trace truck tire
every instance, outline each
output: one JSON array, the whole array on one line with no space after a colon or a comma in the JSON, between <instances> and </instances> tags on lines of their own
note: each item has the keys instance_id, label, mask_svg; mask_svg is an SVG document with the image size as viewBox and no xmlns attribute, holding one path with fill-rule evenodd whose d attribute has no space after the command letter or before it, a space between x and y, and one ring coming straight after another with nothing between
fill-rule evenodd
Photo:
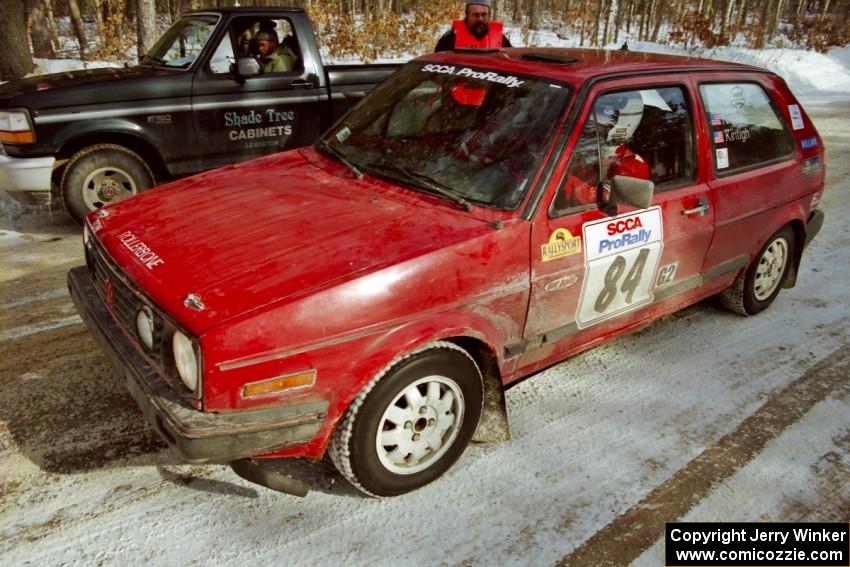
<instances>
[{"instance_id":1,"label":"truck tire","mask_svg":"<svg viewBox=\"0 0 850 567\"><path fill-rule=\"evenodd\" d=\"M743 315L754 315L766 309L776 298L786 277L795 252L795 236L790 227L785 226L770 237L755 259L745 271L740 274L731 287L720 294L720 300L726 308Z\"/></svg>"},{"instance_id":2,"label":"truck tire","mask_svg":"<svg viewBox=\"0 0 850 567\"><path fill-rule=\"evenodd\" d=\"M338 470L357 488L371 496L394 496L414 490L436 479L451 467L464 451L476 428L482 407L483 383L479 368L467 352L452 343L440 341L425 346L397 360L372 380L356 397L337 426L329 450L331 458Z\"/></svg>"},{"instance_id":3,"label":"truck tire","mask_svg":"<svg viewBox=\"0 0 850 567\"><path fill-rule=\"evenodd\" d=\"M122 146L111 144L99 144L85 148L72 155L61 178L60 189L63 205L71 217L81 225L89 212L105 205L136 194L153 186L155 180L152 171L138 154Z\"/></svg>"}]
</instances>

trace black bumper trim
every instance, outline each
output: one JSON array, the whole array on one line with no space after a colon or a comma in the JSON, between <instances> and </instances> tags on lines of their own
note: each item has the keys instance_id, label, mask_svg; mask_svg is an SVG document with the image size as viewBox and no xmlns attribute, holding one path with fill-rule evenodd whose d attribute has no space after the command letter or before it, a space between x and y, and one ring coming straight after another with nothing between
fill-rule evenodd
<instances>
[{"instance_id":1,"label":"black bumper trim","mask_svg":"<svg viewBox=\"0 0 850 567\"><path fill-rule=\"evenodd\" d=\"M109 312L94 287L86 267L82 266L68 271L68 286L76 308L93 337L126 382L128 389L148 421L162 438L189 463L228 462L307 443L317 434L327 414L328 400L312 400L270 408L219 414L199 411L192 407L168 386L131 341Z\"/></svg>"}]
</instances>

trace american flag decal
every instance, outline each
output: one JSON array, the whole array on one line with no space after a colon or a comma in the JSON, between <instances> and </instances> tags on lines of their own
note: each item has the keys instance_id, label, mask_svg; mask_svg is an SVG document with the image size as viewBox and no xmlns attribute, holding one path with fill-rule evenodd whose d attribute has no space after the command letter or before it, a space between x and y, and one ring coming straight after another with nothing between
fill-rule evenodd
<instances>
[{"instance_id":1,"label":"american flag decal","mask_svg":"<svg viewBox=\"0 0 850 567\"><path fill-rule=\"evenodd\" d=\"M721 126L722 124L722 118L717 114L711 114L711 125L714 126Z\"/></svg>"},{"instance_id":2,"label":"american flag decal","mask_svg":"<svg viewBox=\"0 0 850 567\"><path fill-rule=\"evenodd\" d=\"M721 144L725 143L724 135L722 131L718 131L713 133L713 140L715 144Z\"/></svg>"}]
</instances>

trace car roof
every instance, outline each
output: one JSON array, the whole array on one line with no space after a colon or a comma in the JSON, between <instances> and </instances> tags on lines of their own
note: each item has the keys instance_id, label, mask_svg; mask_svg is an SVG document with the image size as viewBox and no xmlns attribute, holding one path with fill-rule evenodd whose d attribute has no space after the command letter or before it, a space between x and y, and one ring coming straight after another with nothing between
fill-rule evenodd
<instances>
[{"instance_id":1,"label":"car roof","mask_svg":"<svg viewBox=\"0 0 850 567\"><path fill-rule=\"evenodd\" d=\"M577 85L600 78L649 73L708 71L740 71L770 73L766 70L752 66L728 62L664 54L631 51L567 48L510 48L506 49L482 50L467 49L436 53L418 58L443 64L485 67L525 75L530 75Z\"/></svg>"},{"instance_id":2,"label":"car roof","mask_svg":"<svg viewBox=\"0 0 850 567\"><path fill-rule=\"evenodd\" d=\"M250 6L241 6L239 7L232 7L210 8L193 10L183 13L183 15L202 14L209 14L213 13L222 14L240 14L271 13L303 13L304 9L292 7L272 7Z\"/></svg>"}]
</instances>

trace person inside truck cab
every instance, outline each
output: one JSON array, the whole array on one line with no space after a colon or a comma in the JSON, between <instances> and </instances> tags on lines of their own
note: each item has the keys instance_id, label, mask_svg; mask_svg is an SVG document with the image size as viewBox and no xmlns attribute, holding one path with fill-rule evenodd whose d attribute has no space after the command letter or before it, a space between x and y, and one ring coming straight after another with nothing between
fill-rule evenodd
<instances>
[{"instance_id":1,"label":"person inside truck cab","mask_svg":"<svg viewBox=\"0 0 850 567\"><path fill-rule=\"evenodd\" d=\"M294 70L296 65L296 55L289 47L284 44L280 44L275 30L271 28L265 28L258 32L254 37L256 43L260 65L263 73L275 73L288 72Z\"/></svg>"},{"instance_id":2,"label":"person inside truck cab","mask_svg":"<svg viewBox=\"0 0 850 567\"><path fill-rule=\"evenodd\" d=\"M465 19L454 21L450 30L445 33L439 40L435 48L435 52L448 51L459 48L497 49L503 47L512 47L511 43L502 32L504 25L500 22L492 22L490 18L491 0L468 0L466 4Z\"/></svg>"}]
</instances>

